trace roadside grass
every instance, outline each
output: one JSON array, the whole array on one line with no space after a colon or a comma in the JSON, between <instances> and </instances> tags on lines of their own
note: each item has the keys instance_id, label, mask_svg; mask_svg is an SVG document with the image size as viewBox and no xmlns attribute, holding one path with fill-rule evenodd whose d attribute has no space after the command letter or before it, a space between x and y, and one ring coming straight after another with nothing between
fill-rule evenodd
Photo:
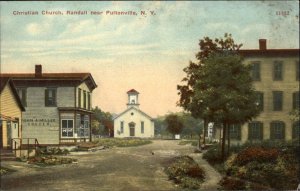
<instances>
[{"instance_id":1,"label":"roadside grass","mask_svg":"<svg viewBox=\"0 0 300 191\"><path fill-rule=\"evenodd\" d=\"M144 145L152 143L152 141L151 140L143 139L135 139L137 138L132 139L128 139L112 138L103 138L99 139L92 142L98 146L111 147L117 146L115 147L131 147Z\"/></svg>"},{"instance_id":2,"label":"roadside grass","mask_svg":"<svg viewBox=\"0 0 300 191\"><path fill-rule=\"evenodd\" d=\"M11 172L15 172L16 171L2 166L0 166L0 174L1 176Z\"/></svg>"},{"instance_id":3,"label":"roadside grass","mask_svg":"<svg viewBox=\"0 0 300 191\"><path fill-rule=\"evenodd\" d=\"M167 164L165 168L165 171L168 176L170 180L174 181L174 183L178 184L180 187L188 189L199 189L202 183L204 182L205 174L204 170L190 157L188 156L180 156L178 157L172 158Z\"/></svg>"},{"instance_id":4,"label":"roadside grass","mask_svg":"<svg viewBox=\"0 0 300 191\"><path fill-rule=\"evenodd\" d=\"M183 140L181 141L177 144L182 145L186 145L191 144L193 146L197 146L198 140Z\"/></svg>"},{"instance_id":5,"label":"roadside grass","mask_svg":"<svg viewBox=\"0 0 300 191\"><path fill-rule=\"evenodd\" d=\"M66 164L77 163L77 159L70 158L64 157L58 157L50 155L48 156L37 156L28 158L26 161L29 164L34 164L43 167L48 166L59 165Z\"/></svg>"}]
</instances>

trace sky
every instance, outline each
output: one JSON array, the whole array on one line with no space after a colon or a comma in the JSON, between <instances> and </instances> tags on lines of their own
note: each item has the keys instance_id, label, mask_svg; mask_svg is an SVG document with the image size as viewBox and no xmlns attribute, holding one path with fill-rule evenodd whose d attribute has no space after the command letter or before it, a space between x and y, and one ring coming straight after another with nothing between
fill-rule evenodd
<instances>
[{"instance_id":1,"label":"sky","mask_svg":"<svg viewBox=\"0 0 300 191\"><path fill-rule=\"evenodd\" d=\"M185 76L183 69L192 61L196 61L195 55L199 50L199 40L206 36L213 38L223 37L225 33L231 33L237 43L243 43L242 49L258 49L258 39L267 39L267 48L299 48L299 1L175 1L109 2L92 1L62 2L8 2L0 1L1 45L1 73L13 72L18 73L33 73L36 64L41 64L44 72L90 72L98 86L93 92L93 107L98 106L104 111L119 114L127 108L127 90L135 89L140 93L139 97L140 109L154 118L172 112L183 111L175 104L179 99L177 86ZM136 12L136 15L115 15L107 14L107 11ZM87 11L87 15L71 15L66 13L70 11ZM60 12L64 15L42 15L43 11L55 11ZM38 15L15 14L28 11L38 12ZM91 15L91 11L103 12L99 15ZM140 14L143 10L146 14Z\"/></svg>"}]
</instances>

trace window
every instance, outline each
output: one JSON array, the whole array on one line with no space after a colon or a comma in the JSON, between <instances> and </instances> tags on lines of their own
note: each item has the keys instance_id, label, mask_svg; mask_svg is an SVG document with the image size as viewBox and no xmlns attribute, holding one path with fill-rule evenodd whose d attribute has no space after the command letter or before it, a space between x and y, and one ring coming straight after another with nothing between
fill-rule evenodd
<instances>
[{"instance_id":1,"label":"window","mask_svg":"<svg viewBox=\"0 0 300 191\"><path fill-rule=\"evenodd\" d=\"M82 91L79 87L78 92L78 107L81 108L81 91Z\"/></svg>"},{"instance_id":2,"label":"window","mask_svg":"<svg viewBox=\"0 0 300 191\"><path fill-rule=\"evenodd\" d=\"M274 61L273 70L273 80L278 81L283 79L282 72L283 74L283 62L281 61Z\"/></svg>"},{"instance_id":3,"label":"window","mask_svg":"<svg viewBox=\"0 0 300 191\"><path fill-rule=\"evenodd\" d=\"M239 124L233 124L229 126L229 131L230 139L234 139L239 140L241 139L241 125Z\"/></svg>"},{"instance_id":4,"label":"window","mask_svg":"<svg viewBox=\"0 0 300 191\"><path fill-rule=\"evenodd\" d=\"M56 88L47 88L45 91L45 106L56 106Z\"/></svg>"},{"instance_id":5,"label":"window","mask_svg":"<svg viewBox=\"0 0 300 191\"><path fill-rule=\"evenodd\" d=\"M280 111L282 110L283 100L283 92L281 91L273 91L273 110L276 111Z\"/></svg>"},{"instance_id":6,"label":"window","mask_svg":"<svg viewBox=\"0 0 300 191\"><path fill-rule=\"evenodd\" d=\"M248 126L248 139L251 140L262 140L263 138L263 124L260 122L250 122Z\"/></svg>"},{"instance_id":7,"label":"window","mask_svg":"<svg viewBox=\"0 0 300 191\"><path fill-rule=\"evenodd\" d=\"M299 139L300 137L300 121L296 121L298 122L294 122L293 127L292 138L295 139Z\"/></svg>"},{"instance_id":8,"label":"window","mask_svg":"<svg viewBox=\"0 0 300 191\"><path fill-rule=\"evenodd\" d=\"M83 91L83 100L84 104L83 107L85 110L87 105L85 104L87 104L86 101L86 91Z\"/></svg>"},{"instance_id":9,"label":"window","mask_svg":"<svg viewBox=\"0 0 300 191\"><path fill-rule=\"evenodd\" d=\"M73 120L69 119L62 119L61 122L62 133L62 137L73 137Z\"/></svg>"},{"instance_id":10,"label":"window","mask_svg":"<svg viewBox=\"0 0 300 191\"><path fill-rule=\"evenodd\" d=\"M261 110L259 111L263 111L264 107L264 96L263 92L256 92L257 94L257 100L258 108Z\"/></svg>"},{"instance_id":11,"label":"window","mask_svg":"<svg viewBox=\"0 0 300 191\"><path fill-rule=\"evenodd\" d=\"M120 133L124 133L124 122L122 120L120 123Z\"/></svg>"},{"instance_id":12,"label":"window","mask_svg":"<svg viewBox=\"0 0 300 191\"><path fill-rule=\"evenodd\" d=\"M91 97L90 93L87 94L88 98L87 96L88 100L88 110L92 109L91 108Z\"/></svg>"},{"instance_id":13,"label":"window","mask_svg":"<svg viewBox=\"0 0 300 191\"><path fill-rule=\"evenodd\" d=\"M285 135L285 128L284 123L280 121L275 121L277 122L271 122L271 130L270 139L277 140L275 139L279 140L284 139Z\"/></svg>"},{"instance_id":14,"label":"window","mask_svg":"<svg viewBox=\"0 0 300 191\"><path fill-rule=\"evenodd\" d=\"M300 109L299 96L299 90L298 92L294 92L293 95L293 109L298 109L299 110Z\"/></svg>"},{"instance_id":15,"label":"window","mask_svg":"<svg viewBox=\"0 0 300 191\"><path fill-rule=\"evenodd\" d=\"M144 121L142 121L141 124L141 132L143 135L144 131Z\"/></svg>"},{"instance_id":16,"label":"window","mask_svg":"<svg viewBox=\"0 0 300 191\"><path fill-rule=\"evenodd\" d=\"M26 107L27 105L27 101L26 103L27 99L27 89L25 88L18 88L17 91L20 99L23 106Z\"/></svg>"},{"instance_id":17,"label":"window","mask_svg":"<svg viewBox=\"0 0 300 191\"><path fill-rule=\"evenodd\" d=\"M296 80L300 81L299 80L299 71L300 73L299 68L299 64L300 66L299 61L296 61Z\"/></svg>"},{"instance_id":18,"label":"window","mask_svg":"<svg viewBox=\"0 0 300 191\"><path fill-rule=\"evenodd\" d=\"M252 65L252 80L255 81L260 81L260 61L255 61L251 63Z\"/></svg>"}]
</instances>

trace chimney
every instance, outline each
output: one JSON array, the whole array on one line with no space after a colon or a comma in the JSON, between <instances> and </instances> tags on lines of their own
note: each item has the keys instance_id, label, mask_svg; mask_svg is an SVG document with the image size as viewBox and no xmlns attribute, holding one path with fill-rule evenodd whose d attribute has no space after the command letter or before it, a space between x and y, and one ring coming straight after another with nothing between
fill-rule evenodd
<instances>
[{"instance_id":1,"label":"chimney","mask_svg":"<svg viewBox=\"0 0 300 191\"><path fill-rule=\"evenodd\" d=\"M259 50L266 50L267 48L266 41L268 40L264 39L259 39Z\"/></svg>"},{"instance_id":2,"label":"chimney","mask_svg":"<svg viewBox=\"0 0 300 191\"><path fill-rule=\"evenodd\" d=\"M42 65L35 65L35 77L42 77Z\"/></svg>"}]
</instances>

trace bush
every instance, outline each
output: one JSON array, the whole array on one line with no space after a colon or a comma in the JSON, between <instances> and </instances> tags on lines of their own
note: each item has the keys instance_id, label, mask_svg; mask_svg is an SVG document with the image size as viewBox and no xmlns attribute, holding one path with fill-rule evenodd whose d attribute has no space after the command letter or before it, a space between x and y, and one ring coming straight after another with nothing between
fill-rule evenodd
<instances>
[{"instance_id":1,"label":"bush","mask_svg":"<svg viewBox=\"0 0 300 191\"><path fill-rule=\"evenodd\" d=\"M55 147L49 147L51 148L45 147L39 147L37 150L37 155L65 155L69 154L69 151L67 149L63 149L63 150L59 148Z\"/></svg>"},{"instance_id":2,"label":"bush","mask_svg":"<svg viewBox=\"0 0 300 191\"><path fill-rule=\"evenodd\" d=\"M220 184L224 190L244 190L246 189L246 185L245 182L239 179L229 177L225 177L220 181L219 185Z\"/></svg>"},{"instance_id":3,"label":"bush","mask_svg":"<svg viewBox=\"0 0 300 191\"><path fill-rule=\"evenodd\" d=\"M171 180L180 185L181 187L186 188L195 189L199 188L201 184L204 180L204 170L198 166L198 165L191 157L187 156L179 156L181 157L176 157L171 160L165 170Z\"/></svg>"},{"instance_id":4,"label":"bush","mask_svg":"<svg viewBox=\"0 0 300 191\"><path fill-rule=\"evenodd\" d=\"M222 157L221 154L221 150L219 145L214 145L208 149L203 155L203 158L208 161L211 165L219 164L223 163Z\"/></svg>"},{"instance_id":5,"label":"bush","mask_svg":"<svg viewBox=\"0 0 300 191\"><path fill-rule=\"evenodd\" d=\"M51 156L48 156L44 157L32 157L28 159L27 163L30 164L34 164L42 166L51 165L52 165L69 164L75 162L77 162L77 159L68 158L58 157Z\"/></svg>"},{"instance_id":6,"label":"bush","mask_svg":"<svg viewBox=\"0 0 300 191\"><path fill-rule=\"evenodd\" d=\"M300 180L298 175L299 169L299 157L297 152L299 148L295 147L281 147L281 150L270 146L262 147L258 147L257 145L252 147L247 147L242 150L236 154L232 154L225 163L226 176L232 176L234 180L230 179L223 179L221 183L224 189L241 189L240 185L236 184L236 178L240 178L237 182L240 181L247 181L246 188L249 189L257 189L261 190L262 188L267 189L290 190L296 188Z\"/></svg>"},{"instance_id":7,"label":"bush","mask_svg":"<svg viewBox=\"0 0 300 191\"><path fill-rule=\"evenodd\" d=\"M240 166L245 165L250 162L254 161L261 162L275 162L279 155L279 153L278 149L273 148L271 149L267 149L260 147L251 147L247 148L238 153L238 154L235 159L234 163L235 163Z\"/></svg>"}]
</instances>

